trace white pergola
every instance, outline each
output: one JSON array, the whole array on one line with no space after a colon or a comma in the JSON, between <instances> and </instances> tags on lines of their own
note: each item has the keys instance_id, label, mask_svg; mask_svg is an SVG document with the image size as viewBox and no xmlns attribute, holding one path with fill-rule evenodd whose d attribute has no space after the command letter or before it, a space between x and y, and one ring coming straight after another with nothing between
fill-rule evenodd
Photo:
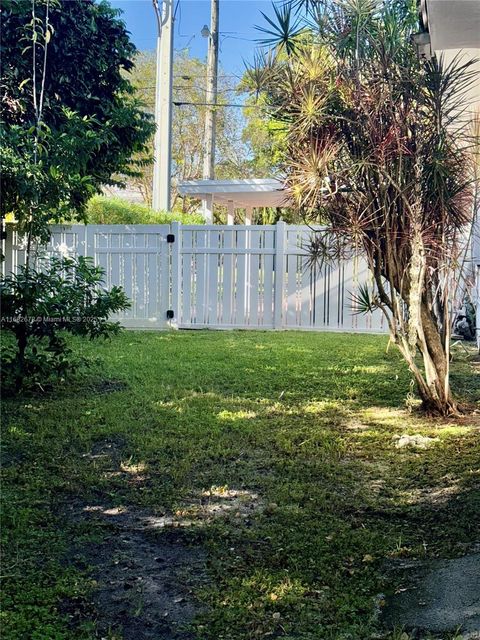
<instances>
[{"instance_id":1,"label":"white pergola","mask_svg":"<svg viewBox=\"0 0 480 640\"><path fill-rule=\"evenodd\" d=\"M234 224L235 214L236 209L241 209L245 211L245 224L251 224L254 208L271 207L287 207L290 203L283 184L280 180L269 178L257 179L213 180L189 180L179 183L178 188L179 195L200 199L203 204L204 215L208 224L213 223L213 205L216 203L227 207L227 224Z\"/></svg>"}]
</instances>

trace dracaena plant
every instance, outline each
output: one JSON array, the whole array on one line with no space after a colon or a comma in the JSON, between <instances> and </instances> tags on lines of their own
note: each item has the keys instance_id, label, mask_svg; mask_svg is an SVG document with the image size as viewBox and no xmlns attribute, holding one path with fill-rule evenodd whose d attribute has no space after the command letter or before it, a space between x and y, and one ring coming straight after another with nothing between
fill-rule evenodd
<instances>
[{"instance_id":1,"label":"dracaena plant","mask_svg":"<svg viewBox=\"0 0 480 640\"><path fill-rule=\"evenodd\" d=\"M463 107L475 76L471 61L458 57L448 64L441 56L426 62L418 59L410 36L418 29L414 3L394 1L349 0L332 3L311 1L293 3L298 18L288 48L284 32L272 50L276 62L270 62L265 74L253 73L252 77L262 78L262 87L256 89L269 106L271 118L282 122L287 130L287 144L283 163L291 196L306 219L327 221L331 235L364 252L373 275L374 290L361 292L366 311L378 308L385 314L392 336L414 376L425 409L446 415L461 411L451 393L449 371L449 350L451 323L451 297L454 281L472 222L473 174ZM299 18L304 20L305 28L300 33Z\"/></svg>"}]
</instances>

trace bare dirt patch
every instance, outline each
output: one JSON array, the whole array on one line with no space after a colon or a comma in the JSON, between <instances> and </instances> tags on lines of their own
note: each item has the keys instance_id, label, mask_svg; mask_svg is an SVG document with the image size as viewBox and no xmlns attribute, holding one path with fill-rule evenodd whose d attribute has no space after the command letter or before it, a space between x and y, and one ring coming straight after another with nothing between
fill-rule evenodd
<instances>
[{"instance_id":1,"label":"bare dirt patch","mask_svg":"<svg viewBox=\"0 0 480 640\"><path fill-rule=\"evenodd\" d=\"M98 539L75 544L69 551L69 561L89 570L95 583L90 603L79 604L66 601L63 608L75 626L81 618L81 609L89 608L89 617L94 617L100 637L128 640L189 640L194 637L188 628L202 607L193 594L194 590L207 581L205 567L207 557L204 549L198 545L193 546L183 528L182 517L159 515L151 511L130 506L114 506L107 497L103 503L89 504L73 501L63 513L72 525L86 531L99 533ZM87 459L107 465L110 474L120 474L127 478L132 475L139 476L143 470L124 459L125 439L119 435L94 442L90 451L83 456Z\"/></svg>"},{"instance_id":2,"label":"bare dirt patch","mask_svg":"<svg viewBox=\"0 0 480 640\"><path fill-rule=\"evenodd\" d=\"M99 532L100 542L83 542L70 550L70 561L78 563L91 571L95 586L88 608L93 610L99 632L104 637L128 640L189 640L195 636L188 628L203 608L193 593L208 581L206 570L207 552L198 543L192 544L189 532L202 527L219 518L245 520L264 505L257 494L243 489L232 489L226 486L213 486L208 489L190 496L175 513L156 512L129 505L113 505L109 497L94 503L72 502L67 508L65 515L70 522L89 532ZM125 459L125 438L114 435L94 443L84 458L102 466L105 477L122 476L127 481L145 479L148 472L144 465ZM76 603L66 603L64 608L74 624L82 617L76 610Z\"/></svg>"},{"instance_id":3,"label":"bare dirt patch","mask_svg":"<svg viewBox=\"0 0 480 640\"><path fill-rule=\"evenodd\" d=\"M169 527L160 530L149 525L150 513L143 511L97 505L77 505L71 508L71 518L77 523L106 524L106 533L101 542L88 542L72 550L73 561L80 561L91 569L96 584L92 596L92 603L96 613L97 627L101 634L117 632L123 640L189 640L194 637L187 628L202 608L193 595L193 590L206 581L205 571L206 553L201 547L191 546L183 530Z\"/></svg>"},{"instance_id":4,"label":"bare dirt patch","mask_svg":"<svg viewBox=\"0 0 480 640\"><path fill-rule=\"evenodd\" d=\"M106 458L110 459L113 465L117 464L118 465L122 456L122 451L126 444L125 439L121 436L113 436L109 438L100 440L94 443L91 449L92 450L83 456L91 459L102 458Z\"/></svg>"}]
</instances>

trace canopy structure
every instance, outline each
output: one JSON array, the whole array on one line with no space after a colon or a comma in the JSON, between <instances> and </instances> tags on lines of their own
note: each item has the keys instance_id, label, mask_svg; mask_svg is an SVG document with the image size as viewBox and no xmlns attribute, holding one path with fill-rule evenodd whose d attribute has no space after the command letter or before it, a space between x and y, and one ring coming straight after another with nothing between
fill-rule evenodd
<instances>
[{"instance_id":1,"label":"canopy structure","mask_svg":"<svg viewBox=\"0 0 480 640\"><path fill-rule=\"evenodd\" d=\"M190 180L179 183L178 188L179 195L202 199L207 223L213 223L213 204L216 203L227 207L227 224L234 224L235 214L235 209L245 209L245 224L251 224L254 208L263 207L287 207L290 203L283 184L280 180L269 178L257 179L215 180Z\"/></svg>"}]
</instances>

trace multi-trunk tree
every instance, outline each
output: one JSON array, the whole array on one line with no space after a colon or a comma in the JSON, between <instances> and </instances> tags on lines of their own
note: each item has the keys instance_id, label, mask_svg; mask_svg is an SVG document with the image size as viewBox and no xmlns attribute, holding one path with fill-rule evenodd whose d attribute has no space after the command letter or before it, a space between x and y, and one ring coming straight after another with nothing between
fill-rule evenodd
<instances>
[{"instance_id":1,"label":"multi-trunk tree","mask_svg":"<svg viewBox=\"0 0 480 640\"><path fill-rule=\"evenodd\" d=\"M278 24L269 30L269 45L274 47L273 59L263 71L260 91L269 104L272 117L286 124L288 141L283 163L289 189L299 209L307 219L328 222L329 231L338 243L359 249L366 255L372 274L372 288L363 290L355 305L367 311L378 308L384 312L393 338L413 374L425 409L445 415L460 411L451 393L449 372L452 294L472 220L472 169L465 114L465 95L475 78L471 61L457 59L448 65L441 57L420 61L410 36L418 29L414 3L385 0L380 3L368 0L328 2L299 1L277 12Z\"/></svg>"}]
</instances>

